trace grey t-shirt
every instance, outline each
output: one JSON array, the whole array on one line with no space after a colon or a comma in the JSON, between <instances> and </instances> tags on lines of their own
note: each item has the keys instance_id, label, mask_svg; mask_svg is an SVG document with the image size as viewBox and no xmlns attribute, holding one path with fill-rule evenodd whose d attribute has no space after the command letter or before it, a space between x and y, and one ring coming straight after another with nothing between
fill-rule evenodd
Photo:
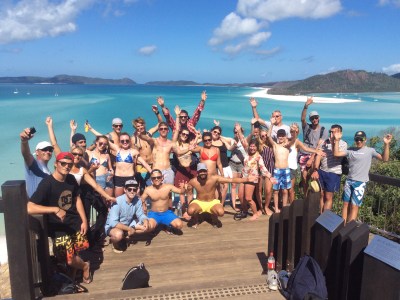
<instances>
[{"instance_id":1,"label":"grey t-shirt","mask_svg":"<svg viewBox=\"0 0 400 300\"><path fill-rule=\"evenodd\" d=\"M325 140L329 138L328 133L328 131L325 127L322 133L322 137L321 134L322 126L319 126L317 129L313 130L310 125L311 124L306 123L306 125L302 128L303 132L303 141L305 145L311 148L316 148L320 139ZM300 151L303 153L308 154L310 153L302 150ZM307 134L308 131L310 131L308 135Z\"/></svg>"},{"instance_id":2,"label":"grey t-shirt","mask_svg":"<svg viewBox=\"0 0 400 300\"><path fill-rule=\"evenodd\" d=\"M326 172L338 174L342 174L342 168L341 163L343 159L342 157L335 157L333 156L332 145L329 139L328 139L322 144L321 149L325 152L326 156L327 157L322 157L321 160L320 169ZM346 151L347 149L347 144L345 141L341 140L339 142L339 151Z\"/></svg>"},{"instance_id":3,"label":"grey t-shirt","mask_svg":"<svg viewBox=\"0 0 400 300\"><path fill-rule=\"evenodd\" d=\"M371 166L372 158L377 158L379 154L375 149L366 146L361 148L352 147L345 151L349 162L349 173L347 178L353 180L363 182L368 182L369 178L368 174Z\"/></svg>"},{"instance_id":4,"label":"grey t-shirt","mask_svg":"<svg viewBox=\"0 0 400 300\"><path fill-rule=\"evenodd\" d=\"M273 125L272 129L271 136L274 141L277 141L277 134L278 130L283 129L284 129L288 138L291 138L290 129L291 128L287 125L283 124L279 126L275 125ZM271 122L269 121L265 121L264 126L265 126L269 129L271 125Z\"/></svg>"}]
</instances>

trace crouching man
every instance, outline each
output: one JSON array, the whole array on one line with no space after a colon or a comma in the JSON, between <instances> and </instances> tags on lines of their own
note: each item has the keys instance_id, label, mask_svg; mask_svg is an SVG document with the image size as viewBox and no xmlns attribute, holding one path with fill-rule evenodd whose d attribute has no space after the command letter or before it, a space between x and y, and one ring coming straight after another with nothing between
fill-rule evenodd
<instances>
[{"instance_id":1,"label":"crouching man","mask_svg":"<svg viewBox=\"0 0 400 300\"><path fill-rule=\"evenodd\" d=\"M135 234L146 233L153 231L155 227L156 223L154 219L149 219L145 214L142 207L142 202L137 193L139 187L136 180L127 180L124 185L124 194L116 198L116 202L112 206L109 212L105 227L105 231L108 236L110 236L110 241L113 246L113 251L116 253L121 253L125 251L127 247L127 239L128 239Z\"/></svg>"}]
</instances>

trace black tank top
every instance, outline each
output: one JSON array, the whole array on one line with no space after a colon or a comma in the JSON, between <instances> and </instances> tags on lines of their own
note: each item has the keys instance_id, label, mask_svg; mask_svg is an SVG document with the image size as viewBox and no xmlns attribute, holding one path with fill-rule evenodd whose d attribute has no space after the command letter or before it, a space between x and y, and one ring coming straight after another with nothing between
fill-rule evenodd
<instances>
[{"instance_id":1,"label":"black tank top","mask_svg":"<svg viewBox=\"0 0 400 300\"><path fill-rule=\"evenodd\" d=\"M228 157L227 152L228 151L226 146L225 145L225 144L220 145L222 146L214 146L218 148L219 148L220 152L220 158L223 169L224 168L229 166L229 161Z\"/></svg>"}]
</instances>

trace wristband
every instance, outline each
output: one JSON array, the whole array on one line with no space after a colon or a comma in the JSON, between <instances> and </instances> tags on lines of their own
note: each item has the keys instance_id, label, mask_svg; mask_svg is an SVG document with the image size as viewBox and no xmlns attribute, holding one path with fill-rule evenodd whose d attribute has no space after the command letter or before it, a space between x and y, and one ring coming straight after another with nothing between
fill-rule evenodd
<instances>
[{"instance_id":1,"label":"wristband","mask_svg":"<svg viewBox=\"0 0 400 300\"><path fill-rule=\"evenodd\" d=\"M157 111L157 112L154 113L157 115L161 114Z\"/></svg>"},{"instance_id":2,"label":"wristband","mask_svg":"<svg viewBox=\"0 0 400 300\"><path fill-rule=\"evenodd\" d=\"M61 210L61 208L59 208L59 209L55 214L57 215Z\"/></svg>"}]
</instances>

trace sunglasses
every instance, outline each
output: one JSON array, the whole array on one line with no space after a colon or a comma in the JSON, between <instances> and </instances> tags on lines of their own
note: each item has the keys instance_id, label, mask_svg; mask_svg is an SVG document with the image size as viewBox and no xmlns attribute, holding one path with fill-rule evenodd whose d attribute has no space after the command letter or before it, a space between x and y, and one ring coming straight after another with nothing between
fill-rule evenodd
<instances>
[{"instance_id":1,"label":"sunglasses","mask_svg":"<svg viewBox=\"0 0 400 300\"><path fill-rule=\"evenodd\" d=\"M188 116L179 116L180 119L184 119L188 118Z\"/></svg>"},{"instance_id":2,"label":"sunglasses","mask_svg":"<svg viewBox=\"0 0 400 300\"><path fill-rule=\"evenodd\" d=\"M74 156L78 156L82 157L84 155L80 153L72 153L74 152L70 153Z\"/></svg>"},{"instance_id":3,"label":"sunglasses","mask_svg":"<svg viewBox=\"0 0 400 300\"><path fill-rule=\"evenodd\" d=\"M62 167L66 167L67 165L68 168L72 168L73 164L74 163L70 163L59 161L59 162Z\"/></svg>"},{"instance_id":4,"label":"sunglasses","mask_svg":"<svg viewBox=\"0 0 400 300\"><path fill-rule=\"evenodd\" d=\"M354 138L354 141L357 142L363 142L364 140L364 138L358 137Z\"/></svg>"},{"instance_id":5,"label":"sunglasses","mask_svg":"<svg viewBox=\"0 0 400 300\"><path fill-rule=\"evenodd\" d=\"M311 120L319 119L319 116L314 116L309 119Z\"/></svg>"},{"instance_id":6,"label":"sunglasses","mask_svg":"<svg viewBox=\"0 0 400 300\"><path fill-rule=\"evenodd\" d=\"M169 129L166 127L163 127L159 128L159 131L166 131Z\"/></svg>"},{"instance_id":7,"label":"sunglasses","mask_svg":"<svg viewBox=\"0 0 400 300\"><path fill-rule=\"evenodd\" d=\"M187 133L183 133L182 131L181 135L184 136L189 136L189 134Z\"/></svg>"},{"instance_id":8,"label":"sunglasses","mask_svg":"<svg viewBox=\"0 0 400 300\"><path fill-rule=\"evenodd\" d=\"M262 135L259 137L264 138L268 137L266 136L268 135Z\"/></svg>"},{"instance_id":9,"label":"sunglasses","mask_svg":"<svg viewBox=\"0 0 400 300\"><path fill-rule=\"evenodd\" d=\"M122 128L124 126L121 124L117 124L119 125L113 125L113 127L117 127Z\"/></svg>"},{"instance_id":10,"label":"sunglasses","mask_svg":"<svg viewBox=\"0 0 400 300\"><path fill-rule=\"evenodd\" d=\"M211 139L204 139L203 142L211 142Z\"/></svg>"},{"instance_id":11,"label":"sunglasses","mask_svg":"<svg viewBox=\"0 0 400 300\"><path fill-rule=\"evenodd\" d=\"M162 176L155 176L150 178L153 180L161 180L162 178Z\"/></svg>"},{"instance_id":12,"label":"sunglasses","mask_svg":"<svg viewBox=\"0 0 400 300\"><path fill-rule=\"evenodd\" d=\"M272 116L276 118L282 116L280 115L274 115L276 116Z\"/></svg>"},{"instance_id":13,"label":"sunglasses","mask_svg":"<svg viewBox=\"0 0 400 300\"><path fill-rule=\"evenodd\" d=\"M212 133L220 135L221 133L218 131L213 131Z\"/></svg>"},{"instance_id":14,"label":"sunglasses","mask_svg":"<svg viewBox=\"0 0 400 300\"><path fill-rule=\"evenodd\" d=\"M134 192L138 190L138 188L136 187L130 187L125 189L129 192Z\"/></svg>"},{"instance_id":15,"label":"sunglasses","mask_svg":"<svg viewBox=\"0 0 400 300\"><path fill-rule=\"evenodd\" d=\"M42 149L39 149L43 152L48 152L52 153L54 149L51 147L46 147Z\"/></svg>"},{"instance_id":16,"label":"sunglasses","mask_svg":"<svg viewBox=\"0 0 400 300\"><path fill-rule=\"evenodd\" d=\"M124 140L119 140L121 141L119 142L125 144L123 143L128 143L131 141L128 139Z\"/></svg>"},{"instance_id":17,"label":"sunglasses","mask_svg":"<svg viewBox=\"0 0 400 300\"><path fill-rule=\"evenodd\" d=\"M98 146L101 147L105 145L107 145L107 143L100 142L99 141Z\"/></svg>"}]
</instances>

